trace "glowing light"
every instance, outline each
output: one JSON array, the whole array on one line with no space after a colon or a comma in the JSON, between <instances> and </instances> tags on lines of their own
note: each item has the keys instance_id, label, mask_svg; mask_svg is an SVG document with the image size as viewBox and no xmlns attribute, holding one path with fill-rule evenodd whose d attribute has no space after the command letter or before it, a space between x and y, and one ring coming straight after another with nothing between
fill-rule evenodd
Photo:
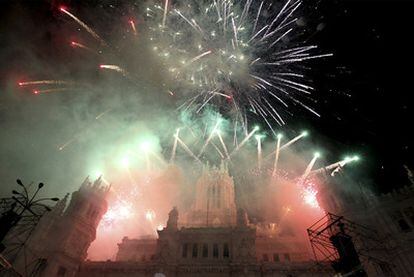
<instances>
[{"instance_id":1,"label":"glowing light","mask_svg":"<svg viewBox=\"0 0 414 277\"><path fill-rule=\"evenodd\" d=\"M305 204L308 205L313 208L320 208L319 204L317 200L317 196L318 192L316 188L315 184L311 183L306 183L308 184L305 184L302 190L302 198Z\"/></svg>"},{"instance_id":2,"label":"glowing light","mask_svg":"<svg viewBox=\"0 0 414 277\"><path fill-rule=\"evenodd\" d=\"M303 131L301 134L302 137L305 137L309 135L309 132L307 131Z\"/></svg>"},{"instance_id":3,"label":"glowing light","mask_svg":"<svg viewBox=\"0 0 414 277\"><path fill-rule=\"evenodd\" d=\"M121 158L120 161L120 166L123 168L128 168L130 164L130 160L129 156L125 156Z\"/></svg>"},{"instance_id":4,"label":"glowing light","mask_svg":"<svg viewBox=\"0 0 414 277\"><path fill-rule=\"evenodd\" d=\"M315 159L316 158L322 157L321 156L320 152L315 152L314 155Z\"/></svg>"},{"instance_id":5,"label":"glowing light","mask_svg":"<svg viewBox=\"0 0 414 277\"><path fill-rule=\"evenodd\" d=\"M103 176L103 172L100 170L95 170L93 171L92 172L91 177L94 179L96 179L102 176Z\"/></svg>"},{"instance_id":6,"label":"glowing light","mask_svg":"<svg viewBox=\"0 0 414 277\"><path fill-rule=\"evenodd\" d=\"M257 140L261 140L266 136L262 135L255 135L255 139Z\"/></svg>"},{"instance_id":7,"label":"glowing light","mask_svg":"<svg viewBox=\"0 0 414 277\"><path fill-rule=\"evenodd\" d=\"M141 151L147 152L151 151L151 149L152 145L150 141L145 141L141 142L141 143L139 147Z\"/></svg>"},{"instance_id":8,"label":"glowing light","mask_svg":"<svg viewBox=\"0 0 414 277\"><path fill-rule=\"evenodd\" d=\"M124 220L132 218L134 215L133 208L132 204L124 201L118 200L109 207L107 212L103 216L101 224L104 228L108 229L120 222Z\"/></svg>"},{"instance_id":9,"label":"glowing light","mask_svg":"<svg viewBox=\"0 0 414 277\"><path fill-rule=\"evenodd\" d=\"M156 215L154 211L152 210L147 210L145 214L145 218L149 221L151 222L155 219Z\"/></svg>"},{"instance_id":10,"label":"glowing light","mask_svg":"<svg viewBox=\"0 0 414 277\"><path fill-rule=\"evenodd\" d=\"M135 22L133 20L129 20L129 23L134 34L135 35L137 35L137 30L136 29Z\"/></svg>"}]
</instances>

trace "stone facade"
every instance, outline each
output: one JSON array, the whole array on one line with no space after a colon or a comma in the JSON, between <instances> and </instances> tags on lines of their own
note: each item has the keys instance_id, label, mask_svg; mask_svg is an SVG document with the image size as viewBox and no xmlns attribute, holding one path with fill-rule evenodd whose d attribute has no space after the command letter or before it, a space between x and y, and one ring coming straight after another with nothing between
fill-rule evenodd
<instances>
[{"instance_id":1,"label":"stone facade","mask_svg":"<svg viewBox=\"0 0 414 277\"><path fill-rule=\"evenodd\" d=\"M242 210L236 210L234 187L233 179L229 176L227 166L223 165L219 168L213 168L205 167L201 176L196 184L196 196L190 211L183 211L184 217L179 220L179 211L175 207L170 213L166 228L158 232L158 238L146 238L132 239L126 238L118 245L119 249L116 261L98 262L89 261L82 264L77 276L158 276L164 276L212 276L332 276L332 271L329 266L318 267L312 262L308 253L307 242L304 238L300 239L294 233L281 235L271 224L264 224L258 225L250 224L246 212Z\"/></svg>"},{"instance_id":2,"label":"stone facade","mask_svg":"<svg viewBox=\"0 0 414 277\"><path fill-rule=\"evenodd\" d=\"M301 276L331 276L332 272L328 266L319 268L306 257L300 255L296 256L285 253L279 257L272 256L270 260L259 260L256 252L258 247L263 247L264 243L272 245L272 241L256 237L256 227L248 225L244 219L244 214L241 210L235 227L222 227L176 228L178 219L176 211L174 209L170 214L169 225L158 233L157 248L152 259L146 262L134 260L122 260L103 262L86 262L82 264L77 276L158 276L196 276ZM131 245L133 240L122 242ZM287 248L283 248L283 252L288 252ZM279 253L282 248L278 248ZM276 238L273 242L277 242Z\"/></svg>"}]
</instances>

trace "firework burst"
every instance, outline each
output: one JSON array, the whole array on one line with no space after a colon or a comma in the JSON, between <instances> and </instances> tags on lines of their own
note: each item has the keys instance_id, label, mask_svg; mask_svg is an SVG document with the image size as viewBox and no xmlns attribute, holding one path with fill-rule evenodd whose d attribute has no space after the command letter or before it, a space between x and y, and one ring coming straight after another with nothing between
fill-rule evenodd
<instances>
[{"instance_id":1,"label":"firework burst","mask_svg":"<svg viewBox=\"0 0 414 277\"><path fill-rule=\"evenodd\" d=\"M161 60L164 91L176 99L178 110L199 114L207 108L211 108L231 118L235 129L242 127L246 133L251 119L261 118L275 135L274 124L285 125L286 114L291 115L298 105L316 116L320 116L309 103L313 100L314 89L306 75L307 61L332 55L319 53L316 45L306 45L304 35L304 29L299 25L297 16L302 4L302 0L286 0L281 5L271 1L235 0L192 1L188 0L164 0L164 2L148 6L144 9L145 21L143 31L146 35L140 37L144 44L149 45L154 54L152 62L157 65ZM121 76L137 84L135 70L121 61L136 59L128 53L111 53L114 48L92 28L64 7L59 10L74 21L105 49L102 59L125 54L123 58L113 64L100 64L99 68L116 72ZM19 86L36 85L64 85L66 81L46 81L19 82ZM95 53L104 52L71 40L71 46ZM137 27L134 20L129 20L127 28L132 30L134 40L137 36Z\"/></svg>"},{"instance_id":2,"label":"firework burst","mask_svg":"<svg viewBox=\"0 0 414 277\"><path fill-rule=\"evenodd\" d=\"M273 131L274 122L280 125L285 125L284 115L289 105L299 105L319 116L306 102L313 90L302 71L307 60L330 56L330 54L315 54L316 46L291 42L291 39L299 35L296 14L302 4L302 0L288 0L280 7L265 2L255 3L251 0L241 1L222 0L206 1L191 1L183 0L170 3L166 0L165 5L154 5L145 9L149 26L152 48L162 61L164 66L174 85L173 91L178 91L186 99L180 109L199 112L208 106L213 106L221 112L229 114L243 127L247 128L247 115L253 114L262 118Z\"/></svg>"}]
</instances>

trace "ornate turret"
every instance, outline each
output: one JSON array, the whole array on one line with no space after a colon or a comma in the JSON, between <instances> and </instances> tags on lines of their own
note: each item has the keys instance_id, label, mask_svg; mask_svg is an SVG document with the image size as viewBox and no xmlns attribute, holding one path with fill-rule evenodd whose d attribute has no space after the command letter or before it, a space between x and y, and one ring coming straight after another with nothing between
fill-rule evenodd
<instances>
[{"instance_id":1,"label":"ornate turret","mask_svg":"<svg viewBox=\"0 0 414 277\"><path fill-rule=\"evenodd\" d=\"M219 169L208 165L204 166L202 174L198 180L196 186L196 198L192 208L188 216L188 220L187 225L195 227L211 227L236 226L236 211L234 185L233 178L229 176L227 165L223 162Z\"/></svg>"},{"instance_id":2,"label":"ornate turret","mask_svg":"<svg viewBox=\"0 0 414 277\"><path fill-rule=\"evenodd\" d=\"M17 271L24 272L28 272L36 270L41 276L75 276L80 264L85 260L89 246L96 236L96 230L99 223L107 208L106 198L109 188L102 185L102 178L98 179L92 184L87 177L78 190L72 194L68 205L69 193L55 205L50 212L46 213L40 220L26 243L26 247L31 251L24 251L24 254L16 256L13 264Z\"/></svg>"}]
</instances>

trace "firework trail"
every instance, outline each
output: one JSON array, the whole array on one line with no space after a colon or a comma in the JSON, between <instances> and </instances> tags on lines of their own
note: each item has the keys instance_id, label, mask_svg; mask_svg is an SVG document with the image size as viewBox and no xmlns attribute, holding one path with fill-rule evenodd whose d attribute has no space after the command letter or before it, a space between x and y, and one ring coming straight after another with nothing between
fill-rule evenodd
<instances>
[{"instance_id":1,"label":"firework trail","mask_svg":"<svg viewBox=\"0 0 414 277\"><path fill-rule=\"evenodd\" d=\"M20 86L25 86L42 85L69 85L73 83L65 81L59 80L36 80L38 81L34 81L20 82L17 84Z\"/></svg>"},{"instance_id":2,"label":"firework trail","mask_svg":"<svg viewBox=\"0 0 414 277\"><path fill-rule=\"evenodd\" d=\"M189 155L197 161L197 162L202 163L200 160L189 148L178 136L178 135L174 137L178 140L177 141Z\"/></svg>"},{"instance_id":3,"label":"firework trail","mask_svg":"<svg viewBox=\"0 0 414 277\"><path fill-rule=\"evenodd\" d=\"M95 117L96 120L100 119L102 117L112 110L112 108L108 109L105 111L101 113Z\"/></svg>"},{"instance_id":4,"label":"firework trail","mask_svg":"<svg viewBox=\"0 0 414 277\"><path fill-rule=\"evenodd\" d=\"M85 45L78 42L72 41L71 42L71 46L74 47L78 48L83 49L94 54L97 54L98 56L99 53L91 48Z\"/></svg>"},{"instance_id":5,"label":"firework trail","mask_svg":"<svg viewBox=\"0 0 414 277\"><path fill-rule=\"evenodd\" d=\"M124 76L127 76L128 74L128 72L119 66L115 65L100 65L100 68L103 69L112 70L120 73Z\"/></svg>"},{"instance_id":6,"label":"firework trail","mask_svg":"<svg viewBox=\"0 0 414 277\"><path fill-rule=\"evenodd\" d=\"M36 94L48 93L59 92L66 91L70 88L54 88L50 89L36 90L34 90L35 95Z\"/></svg>"},{"instance_id":7,"label":"firework trail","mask_svg":"<svg viewBox=\"0 0 414 277\"><path fill-rule=\"evenodd\" d=\"M176 132L174 137L175 137L173 146L171 155L170 162L171 163L175 160L176 152L177 148L178 138L180 130L179 127Z\"/></svg>"},{"instance_id":8,"label":"firework trail","mask_svg":"<svg viewBox=\"0 0 414 277\"><path fill-rule=\"evenodd\" d=\"M265 158L266 160L272 157L272 155L276 154L278 152L276 151L281 151L288 148L290 146L294 144L303 138L307 136L308 136L308 132L304 131L299 135L295 137L283 145L281 146L273 152L266 156ZM276 136L279 138L280 135Z\"/></svg>"},{"instance_id":9,"label":"firework trail","mask_svg":"<svg viewBox=\"0 0 414 277\"><path fill-rule=\"evenodd\" d=\"M236 148L230 153L229 157L230 157L237 153L249 140L259 129L260 128L256 127L240 142L242 143L238 144Z\"/></svg>"},{"instance_id":10,"label":"firework trail","mask_svg":"<svg viewBox=\"0 0 414 277\"><path fill-rule=\"evenodd\" d=\"M82 130L81 130L70 139L64 143L62 145L58 146L58 150L61 151L62 151L69 146L75 142L82 136L84 132L87 128ZM99 120L101 118L106 114L112 110L112 108L109 109L101 113L95 117L95 120ZM91 127L94 122L93 121L89 127L88 125L88 128ZM39 93L41 92L40 90Z\"/></svg>"},{"instance_id":11,"label":"firework trail","mask_svg":"<svg viewBox=\"0 0 414 277\"><path fill-rule=\"evenodd\" d=\"M277 141L275 153L275 158L273 167L272 176L273 177L275 177L277 173L278 164L280 152L280 147L281 143L282 135L279 134L277 137Z\"/></svg>"},{"instance_id":12,"label":"firework trail","mask_svg":"<svg viewBox=\"0 0 414 277\"><path fill-rule=\"evenodd\" d=\"M75 141L76 141L77 137L75 137L66 142L62 145L57 148L59 149L57 150L62 151L71 144Z\"/></svg>"},{"instance_id":13,"label":"firework trail","mask_svg":"<svg viewBox=\"0 0 414 277\"><path fill-rule=\"evenodd\" d=\"M355 156L351 157L347 157L344 159L340 161L327 166L323 167L319 169L314 170L309 173L310 176L314 176L331 170L335 170L336 171L339 167L339 169L350 163L358 161L360 159L358 156Z\"/></svg>"},{"instance_id":14,"label":"firework trail","mask_svg":"<svg viewBox=\"0 0 414 277\"><path fill-rule=\"evenodd\" d=\"M209 136L200 150L200 151L197 157L200 158L200 157L204 152L206 148L210 142L214 135L216 135L216 132L218 127L220 123L220 121L217 121L217 122Z\"/></svg>"},{"instance_id":15,"label":"firework trail","mask_svg":"<svg viewBox=\"0 0 414 277\"><path fill-rule=\"evenodd\" d=\"M129 23L133 32L134 35L137 36L137 32L135 24L136 23L132 20L130 20Z\"/></svg>"},{"instance_id":16,"label":"firework trail","mask_svg":"<svg viewBox=\"0 0 414 277\"><path fill-rule=\"evenodd\" d=\"M226 158L229 159L230 157L227 147L224 141L220 131L217 131L217 134L219 138L221 144L223 148L226 155Z\"/></svg>"},{"instance_id":17,"label":"firework trail","mask_svg":"<svg viewBox=\"0 0 414 277\"><path fill-rule=\"evenodd\" d=\"M313 158L309 164L308 165L304 173L303 174L300 178L298 183L299 185L303 185L306 181L309 175L317 160L320 156L320 154L319 153L315 153Z\"/></svg>"},{"instance_id":18,"label":"firework trail","mask_svg":"<svg viewBox=\"0 0 414 277\"><path fill-rule=\"evenodd\" d=\"M256 137L257 141L257 158L259 172L261 170L262 166L262 138L260 135Z\"/></svg>"},{"instance_id":19,"label":"firework trail","mask_svg":"<svg viewBox=\"0 0 414 277\"><path fill-rule=\"evenodd\" d=\"M107 45L105 41L91 28L85 23L79 19L74 15L67 10L66 8L62 7L61 6L60 11L64 13L70 17L82 27L93 37L103 45Z\"/></svg>"}]
</instances>

